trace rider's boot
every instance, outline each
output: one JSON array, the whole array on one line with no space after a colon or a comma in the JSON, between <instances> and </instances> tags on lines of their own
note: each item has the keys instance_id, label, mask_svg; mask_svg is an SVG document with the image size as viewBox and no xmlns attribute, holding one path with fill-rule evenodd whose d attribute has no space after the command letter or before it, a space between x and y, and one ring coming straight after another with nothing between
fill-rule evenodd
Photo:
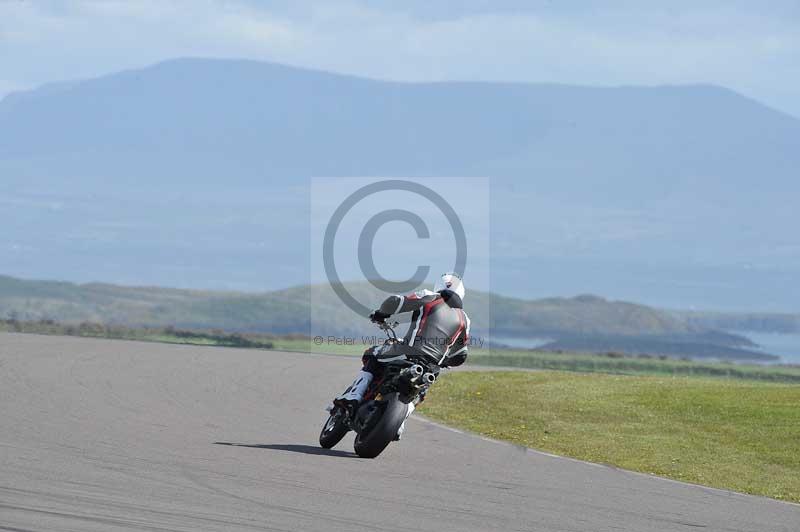
<instances>
[{"instance_id":1,"label":"rider's boot","mask_svg":"<svg viewBox=\"0 0 800 532\"><path fill-rule=\"evenodd\" d=\"M355 410L363 398L366 391L373 378L373 373L361 370L351 385L340 395L333 400L334 404Z\"/></svg>"}]
</instances>

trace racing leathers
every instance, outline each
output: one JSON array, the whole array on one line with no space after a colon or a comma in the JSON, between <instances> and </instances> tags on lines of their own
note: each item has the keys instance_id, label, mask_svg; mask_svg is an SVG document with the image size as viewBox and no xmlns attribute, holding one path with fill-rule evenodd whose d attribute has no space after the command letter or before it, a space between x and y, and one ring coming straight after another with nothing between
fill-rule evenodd
<instances>
[{"instance_id":1,"label":"racing leathers","mask_svg":"<svg viewBox=\"0 0 800 532\"><path fill-rule=\"evenodd\" d=\"M404 296L397 295L389 296L371 316L372 321L383 321L396 314L411 312L411 324L401 343L376 346L367 349L362 358L363 368L354 381L337 400L357 403L361 401L367 388L375 375L381 373L383 363L400 358L405 358L407 354L422 355L435 365L442 367L461 365L467 359L470 325L469 318L462 308L461 297L449 290L433 292L427 289Z\"/></svg>"}]
</instances>

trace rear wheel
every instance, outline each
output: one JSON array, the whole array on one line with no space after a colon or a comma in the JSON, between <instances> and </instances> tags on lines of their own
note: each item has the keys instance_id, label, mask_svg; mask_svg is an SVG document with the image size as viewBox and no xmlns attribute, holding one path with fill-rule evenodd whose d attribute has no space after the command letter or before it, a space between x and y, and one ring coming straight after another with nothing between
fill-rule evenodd
<instances>
[{"instance_id":1,"label":"rear wheel","mask_svg":"<svg viewBox=\"0 0 800 532\"><path fill-rule=\"evenodd\" d=\"M345 416L341 409L338 408L331 411L329 418L323 427L319 437L319 443L322 448L329 449L333 447L341 440L349 430L345 420Z\"/></svg>"},{"instance_id":2,"label":"rear wheel","mask_svg":"<svg viewBox=\"0 0 800 532\"><path fill-rule=\"evenodd\" d=\"M405 418L408 406L398 399L398 394L394 393L387 398L380 418L372 424L368 431L357 434L354 444L354 451L362 458L375 458L394 440L401 425Z\"/></svg>"}]
</instances>

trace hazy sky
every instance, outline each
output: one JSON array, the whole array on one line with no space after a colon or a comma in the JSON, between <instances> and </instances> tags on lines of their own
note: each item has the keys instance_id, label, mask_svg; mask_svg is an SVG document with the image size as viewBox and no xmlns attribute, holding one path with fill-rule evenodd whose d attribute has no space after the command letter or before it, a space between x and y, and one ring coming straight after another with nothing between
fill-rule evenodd
<instances>
[{"instance_id":1,"label":"hazy sky","mask_svg":"<svg viewBox=\"0 0 800 532\"><path fill-rule=\"evenodd\" d=\"M515 0L462 0L457 2L365 0L260 1L250 0L184 0L90 1L0 0L0 95L51 81L89 77L181 56L246 57L374 77L402 80L496 80L539 81L594 85L712 83L725 86L800 117L800 1L761 2L734 0L682 1L646 2L634 1L598 2Z\"/></svg>"}]
</instances>

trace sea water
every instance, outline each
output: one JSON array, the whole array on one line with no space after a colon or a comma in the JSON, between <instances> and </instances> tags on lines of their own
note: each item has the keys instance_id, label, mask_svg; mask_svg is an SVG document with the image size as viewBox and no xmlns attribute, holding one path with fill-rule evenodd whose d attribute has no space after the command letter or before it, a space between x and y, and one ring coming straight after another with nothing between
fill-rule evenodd
<instances>
[{"instance_id":1,"label":"sea water","mask_svg":"<svg viewBox=\"0 0 800 532\"><path fill-rule=\"evenodd\" d=\"M741 331L729 331L729 332L745 336L755 343L759 345L759 350L779 356L780 360L767 362L771 364L796 364L800 365L800 333L785 334L781 333L772 333Z\"/></svg>"}]
</instances>

